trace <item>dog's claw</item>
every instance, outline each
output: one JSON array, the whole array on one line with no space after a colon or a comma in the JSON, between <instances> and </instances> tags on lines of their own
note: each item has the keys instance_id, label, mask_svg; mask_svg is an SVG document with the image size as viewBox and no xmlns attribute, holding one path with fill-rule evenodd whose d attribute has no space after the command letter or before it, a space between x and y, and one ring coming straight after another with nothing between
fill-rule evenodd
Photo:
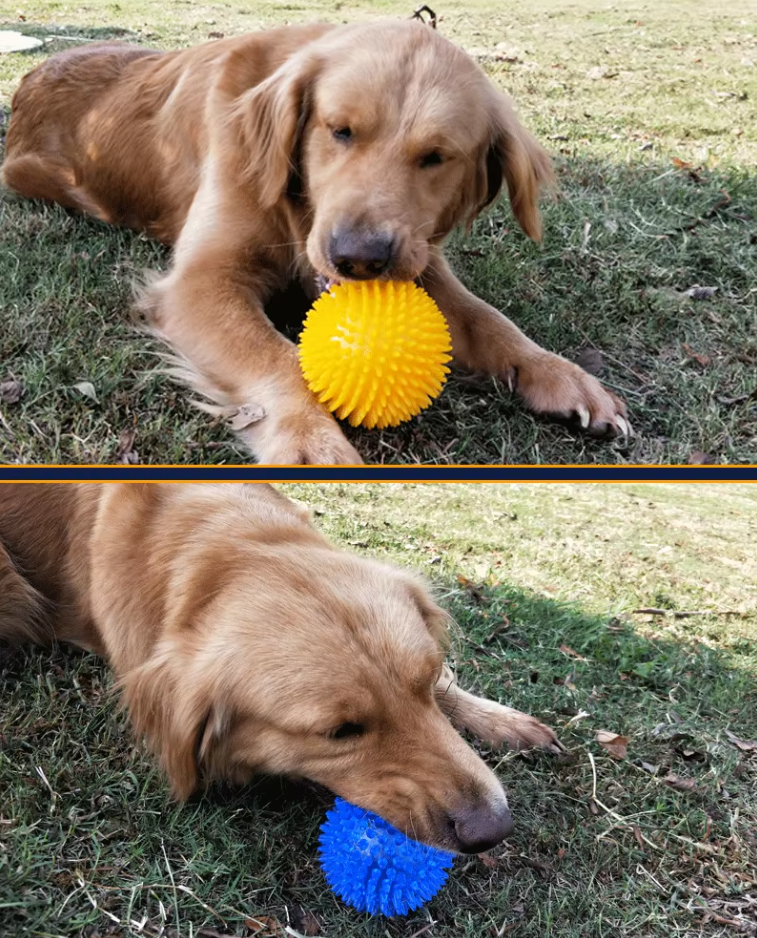
<instances>
[{"instance_id":1,"label":"dog's claw","mask_svg":"<svg viewBox=\"0 0 757 938\"><path fill-rule=\"evenodd\" d=\"M580 423L582 429L588 429L590 423L591 417L590 413L588 409L584 407L578 407L577 413Z\"/></svg>"},{"instance_id":2,"label":"dog's claw","mask_svg":"<svg viewBox=\"0 0 757 938\"><path fill-rule=\"evenodd\" d=\"M515 393L517 389L517 368L509 367L505 375L505 379L510 393Z\"/></svg>"}]
</instances>

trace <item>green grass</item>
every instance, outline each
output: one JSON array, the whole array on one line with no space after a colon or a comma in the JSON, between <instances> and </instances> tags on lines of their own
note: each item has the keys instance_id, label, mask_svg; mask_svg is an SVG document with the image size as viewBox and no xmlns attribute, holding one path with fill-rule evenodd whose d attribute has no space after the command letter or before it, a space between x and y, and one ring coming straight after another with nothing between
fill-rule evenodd
<instances>
[{"instance_id":1,"label":"green grass","mask_svg":"<svg viewBox=\"0 0 757 938\"><path fill-rule=\"evenodd\" d=\"M534 246L518 231L504 201L477 223L470 237L455 236L449 250L454 266L472 290L504 311L544 346L572 358L599 349L602 380L627 398L637 436L632 442L592 441L527 413L497 382L456 373L435 406L410 423L392 431L348 431L367 460L378 462L541 463L757 462L757 301L757 126L752 115L757 93L757 43L752 0L709 5L689 0L635 0L622 4L515 0L504 9L496 0L469 0L453 9L440 9L442 32L478 56L494 81L513 93L523 118L557 157L561 195L545 204L544 245ZM140 236L0 195L0 378L13 375L25 389L20 402L0 405L0 462L111 462L117 459L119 434L135 429L135 447L143 462L211 463L247 461L227 430L186 405L184 392L152 373L156 349L129 326L130 280L143 267L163 267L168 256ZM312 0L295 3L109 3L93 0L84 5L18 0L23 21L7 18L3 25L50 39L42 50L0 58L0 103L6 106L21 75L52 51L73 45L73 39L108 35L169 48L287 21L408 14L409 6L393 0L344 4ZM718 288L712 298L693 302L684 292L694 285ZM95 386L97 402L74 389L83 380Z\"/></svg>"},{"instance_id":2,"label":"green grass","mask_svg":"<svg viewBox=\"0 0 757 938\"><path fill-rule=\"evenodd\" d=\"M637 938L754 935L757 918L757 751L740 750L726 734L753 741L757 719L757 606L752 546L757 538L757 490L748 486L674 485L301 485L280 486L315 509L317 525L334 541L353 551L387 559L424 571L457 621L453 653L463 685L533 713L554 726L568 751L563 759L480 750L505 783L517 823L515 837L485 858L459 858L446 888L424 909L406 919L369 918L346 909L328 892L316 861L317 831L330 797L315 788L262 783L240 793L215 792L181 808L168 802L166 784L131 737L111 695L108 669L94 657L65 649L2 652L0 678L0 934L10 936L149 936L248 935L245 919L268 917L303 934L303 913L316 916L321 936L492 938ZM629 736L627 758L615 761L594 740L598 729ZM694 791L678 790L664 781L668 773L694 783ZM648 607L667 610L666 616L637 613Z\"/></svg>"}]
</instances>

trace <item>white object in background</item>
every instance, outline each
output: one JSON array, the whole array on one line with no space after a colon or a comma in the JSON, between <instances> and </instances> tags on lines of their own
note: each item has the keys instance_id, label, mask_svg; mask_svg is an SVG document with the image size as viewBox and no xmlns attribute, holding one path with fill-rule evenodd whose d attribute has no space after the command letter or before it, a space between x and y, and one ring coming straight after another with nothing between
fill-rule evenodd
<instances>
[{"instance_id":1,"label":"white object in background","mask_svg":"<svg viewBox=\"0 0 757 938\"><path fill-rule=\"evenodd\" d=\"M18 32L10 30L0 30L0 53L5 53L28 50L43 45L42 40L30 36L26 36Z\"/></svg>"}]
</instances>

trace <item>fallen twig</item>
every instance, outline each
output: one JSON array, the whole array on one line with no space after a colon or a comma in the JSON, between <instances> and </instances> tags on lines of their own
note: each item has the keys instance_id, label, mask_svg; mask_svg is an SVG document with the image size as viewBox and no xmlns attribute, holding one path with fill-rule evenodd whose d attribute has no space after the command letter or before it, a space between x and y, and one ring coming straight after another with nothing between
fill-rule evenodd
<instances>
[{"instance_id":1,"label":"fallen twig","mask_svg":"<svg viewBox=\"0 0 757 938\"><path fill-rule=\"evenodd\" d=\"M678 619L701 616L724 617L734 617L746 619L750 619L755 617L755 613L748 613L728 610L724 611L710 610L699 610L683 611L664 609L653 607L646 607L632 610L630 614L645 614L670 617Z\"/></svg>"},{"instance_id":2,"label":"fallen twig","mask_svg":"<svg viewBox=\"0 0 757 938\"><path fill-rule=\"evenodd\" d=\"M52 35L44 37L44 41L48 42L60 40L71 41L76 41L88 43L95 42L101 42L103 39L97 38L70 36L60 34L58 35Z\"/></svg>"},{"instance_id":3,"label":"fallen twig","mask_svg":"<svg viewBox=\"0 0 757 938\"><path fill-rule=\"evenodd\" d=\"M754 926L747 922L734 919L721 915L708 907L696 906L692 910L705 916L706 921L713 920L720 924L735 928L742 932L749 931L754 931Z\"/></svg>"},{"instance_id":4,"label":"fallen twig","mask_svg":"<svg viewBox=\"0 0 757 938\"><path fill-rule=\"evenodd\" d=\"M632 832L638 841L639 837L649 846L654 850L660 852L664 852L664 850L644 835L636 825L631 824L627 818L625 818L602 803L597 796L597 775L595 761L592 753L588 752L588 756L592 769L593 780L592 793L592 801L600 808L626 828ZM604 836L600 833L599 837Z\"/></svg>"},{"instance_id":5,"label":"fallen twig","mask_svg":"<svg viewBox=\"0 0 757 938\"><path fill-rule=\"evenodd\" d=\"M731 406L743 403L752 400L757 400L757 386L755 389L748 393L732 397L722 397L716 398L720 403L726 406Z\"/></svg>"}]
</instances>

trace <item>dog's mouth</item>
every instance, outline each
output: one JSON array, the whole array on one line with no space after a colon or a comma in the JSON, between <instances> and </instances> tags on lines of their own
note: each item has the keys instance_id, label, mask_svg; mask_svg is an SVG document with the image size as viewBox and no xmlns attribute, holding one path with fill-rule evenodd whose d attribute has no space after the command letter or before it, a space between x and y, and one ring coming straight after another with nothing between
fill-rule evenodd
<instances>
[{"instance_id":1,"label":"dog's mouth","mask_svg":"<svg viewBox=\"0 0 757 938\"><path fill-rule=\"evenodd\" d=\"M317 273L315 277L315 284L319 295L325 292L330 292L333 287L339 285L341 281L319 273Z\"/></svg>"},{"instance_id":2,"label":"dog's mouth","mask_svg":"<svg viewBox=\"0 0 757 938\"><path fill-rule=\"evenodd\" d=\"M335 287L347 283L363 283L367 281L360 279L348 279L341 280L317 272L314 279L315 287L318 295L329 292ZM376 278L380 280L385 278Z\"/></svg>"}]
</instances>

